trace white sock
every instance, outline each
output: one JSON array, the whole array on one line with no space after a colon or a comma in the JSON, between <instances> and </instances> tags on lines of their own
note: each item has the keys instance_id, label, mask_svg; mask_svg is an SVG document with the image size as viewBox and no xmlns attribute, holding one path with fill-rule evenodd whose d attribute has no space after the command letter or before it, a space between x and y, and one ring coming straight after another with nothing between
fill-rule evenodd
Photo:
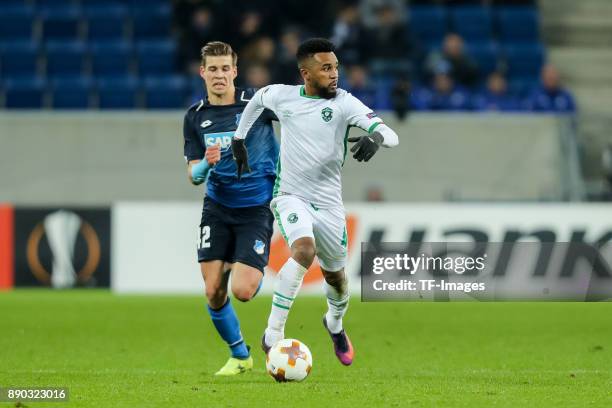
<instances>
[{"instance_id":1,"label":"white sock","mask_svg":"<svg viewBox=\"0 0 612 408\"><path fill-rule=\"evenodd\" d=\"M273 295L271 312L268 321L268 325L265 331L265 343L269 346L273 345L284 338L284 328L290 309L297 294L300 288L307 269L305 268L292 258L289 258L280 271L275 286L275 291Z\"/></svg>"},{"instance_id":2,"label":"white sock","mask_svg":"<svg viewBox=\"0 0 612 408\"><path fill-rule=\"evenodd\" d=\"M327 326L330 331L335 334L341 332L343 328L342 324L342 320L348 308L349 302L348 284L342 286L341 291L335 290L337 289L325 282L325 290L327 298L328 310L325 317L326 317Z\"/></svg>"}]
</instances>

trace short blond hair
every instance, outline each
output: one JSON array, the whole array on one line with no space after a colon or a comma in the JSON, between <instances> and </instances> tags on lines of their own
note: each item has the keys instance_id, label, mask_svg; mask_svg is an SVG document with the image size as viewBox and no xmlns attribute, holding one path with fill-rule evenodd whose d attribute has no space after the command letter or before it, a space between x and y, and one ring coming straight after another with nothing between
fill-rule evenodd
<instances>
[{"instance_id":1,"label":"short blond hair","mask_svg":"<svg viewBox=\"0 0 612 408\"><path fill-rule=\"evenodd\" d=\"M232 64L236 67L238 56L236 52L235 52L229 44L219 41L213 41L206 44L201 50L201 65L206 67L206 56L226 56L228 55L232 57Z\"/></svg>"}]
</instances>

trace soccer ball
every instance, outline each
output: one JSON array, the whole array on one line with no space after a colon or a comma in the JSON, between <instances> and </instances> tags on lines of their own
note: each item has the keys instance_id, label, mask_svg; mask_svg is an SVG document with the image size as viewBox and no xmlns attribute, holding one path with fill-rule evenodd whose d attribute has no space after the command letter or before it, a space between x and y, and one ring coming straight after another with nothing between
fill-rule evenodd
<instances>
[{"instance_id":1,"label":"soccer ball","mask_svg":"<svg viewBox=\"0 0 612 408\"><path fill-rule=\"evenodd\" d=\"M275 344L270 350L266 359L266 367L268 372L277 382L298 381L303 381L310 373L312 366L312 356L308 347L303 343L295 339L283 339Z\"/></svg>"}]
</instances>

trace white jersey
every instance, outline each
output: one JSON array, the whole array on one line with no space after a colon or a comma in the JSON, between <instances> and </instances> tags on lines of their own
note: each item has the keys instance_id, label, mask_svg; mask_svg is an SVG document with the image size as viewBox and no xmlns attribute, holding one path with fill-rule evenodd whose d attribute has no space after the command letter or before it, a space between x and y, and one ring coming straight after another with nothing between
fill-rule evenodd
<instances>
[{"instance_id":1,"label":"white jersey","mask_svg":"<svg viewBox=\"0 0 612 408\"><path fill-rule=\"evenodd\" d=\"M341 169L347 154L347 140L349 128L354 126L370 133L383 122L370 108L346 91L338 89L335 98L327 99L305 95L304 86L276 85L269 85L257 91L243 112L235 137L243 139L264 108L272 110L279 119L281 126L280 156L277 165L277 177L274 189L274 196L281 194L291 194L302 198L316 207L342 206Z\"/></svg>"}]
</instances>

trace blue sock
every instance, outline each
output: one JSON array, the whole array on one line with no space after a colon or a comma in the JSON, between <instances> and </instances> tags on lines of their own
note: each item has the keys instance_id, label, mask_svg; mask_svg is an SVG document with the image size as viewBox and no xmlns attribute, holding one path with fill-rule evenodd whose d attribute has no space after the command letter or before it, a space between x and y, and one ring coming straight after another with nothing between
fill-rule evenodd
<instances>
[{"instance_id":1,"label":"blue sock","mask_svg":"<svg viewBox=\"0 0 612 408\"><path fill-rule=\"evenodd\" d=\"M219 309L213 309L209 306L207 307L209 314L216 329L223 340L227 343L231 350L232 357L237 358L244 359L249 356L249 352L244 342L240 329L238 318L228 298L225 304Z\"/></svg>"}]
</instances>

